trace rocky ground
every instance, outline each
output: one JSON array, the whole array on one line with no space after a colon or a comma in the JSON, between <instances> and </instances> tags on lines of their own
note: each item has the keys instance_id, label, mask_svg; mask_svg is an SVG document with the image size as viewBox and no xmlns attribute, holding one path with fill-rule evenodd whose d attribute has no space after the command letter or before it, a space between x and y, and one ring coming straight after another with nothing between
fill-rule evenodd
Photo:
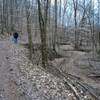
<instances>
[{"instance_id":1,"label":"rocky ground","mask_svg":"<svg viewBox=\"0 0 100 100\"><path fill-rule=\"evenodd\" d=\"M65 85L65 83L61 77L57 77L57 76L52 73L54 71L52 70L51 70L52 72L44 70L41 66L37 65L33 65L26 56L26 55L28 52L28 50L21 45L19 44L13 44L10 39L6 40L1 40L0 43L0 100L76 100L78 99L75 94L76 92L75 88L73 88L74 92L68 87L75 87L67 83L70 85ZM67 59L67 58L73 54L71 53L67 53L66 51L66 55L67 57L63 58L56 59L51 63L57 66L58 62L60 62L64 60L62 59L66 59L64 64L67 66L65 68L66 72L69 70L69 72L74 72L70 74L74 74L76 69L73 68L73 61L77 66L77 62L74 61L84 54L82 53L81 53L74 55L75 56L70 59ZM92 98L81 91L80 94L84 94L82 97L81 95L79 100L98 100L96 99L90 99ZM71 48L69 47L69 49L73 49ZM56 60L56 64L55 62ZM51 65L50 67L52 67ZM69 69L67 69L68 67ZM60 74L58 75L60 76ZM64 71L64 68L63 69Z\"/></svg>"},{"instance_id":2,"label":"rocky ground","mask_svg":"<svg viewBox=\"0 0 100 100\"><path fill-rule=\"evenodd\" d=\"M25 50L27 53L27 50L21 46L17 44L10 43L10 41L9 40L3 41L5 40L1 41L0 42L0 100L76 100L75 96L73 94L70 90L66 89L63 82L58 78L49 73L47 73L39 66L32 65L32 64L25 55Z\"/></svg>"}]
</instances>

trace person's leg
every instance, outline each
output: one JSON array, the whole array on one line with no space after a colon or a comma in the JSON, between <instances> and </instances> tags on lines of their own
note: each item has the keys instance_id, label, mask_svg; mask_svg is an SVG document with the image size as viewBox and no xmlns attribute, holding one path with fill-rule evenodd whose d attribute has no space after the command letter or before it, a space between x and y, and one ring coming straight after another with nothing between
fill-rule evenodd
<instances>
[{"instance_id":1,"label":"person's leg","mask_svg":"<svg viewBox=\"0 0 100 100\"><path fill-rule=\"evenodd\" d=\"M14 43L17 44L17 38L14 38Z\"/></svg>"}]
</instances>

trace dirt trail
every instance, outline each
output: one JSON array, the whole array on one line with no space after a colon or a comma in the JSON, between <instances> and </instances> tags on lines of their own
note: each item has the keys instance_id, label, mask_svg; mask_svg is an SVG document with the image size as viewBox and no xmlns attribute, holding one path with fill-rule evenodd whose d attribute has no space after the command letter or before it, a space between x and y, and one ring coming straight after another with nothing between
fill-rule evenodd
<instances>
[{"instance_id":1,"label":"dirt trail","mask_svg":"<svg viewBox=\"0 0 100 100\"><path fill-rule=\"evenodd\" d=\"M19 95L17 90L17 86L14 80L13 79L12 73L10 73L14 70L10 67L12 67L9 60L11 60L9 59L13 56L13 52L11 47L12 43L11 44L9 40L5 41L0 41L0 100L23 100ZM15 67L17 66L12 66Z\"/></svg>"}]
</instances>

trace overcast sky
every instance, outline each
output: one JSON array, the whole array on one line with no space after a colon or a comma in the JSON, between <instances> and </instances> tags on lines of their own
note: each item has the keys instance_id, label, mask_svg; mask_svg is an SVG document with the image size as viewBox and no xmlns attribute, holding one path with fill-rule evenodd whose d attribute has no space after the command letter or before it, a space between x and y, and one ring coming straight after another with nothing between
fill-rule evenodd
<instances>
[{"instance_id":1,"label":"overcast sky","mask_svg":"<svg viewBox=\"0 0 100 100\"><path fill-rule=\"evenodd\" d=\"M96 0L92 0L94 3L96 7L97 2L99 1ZM53 5L55 0L51 0L51 2ZM62 2L65 0L61 0L61 3ZM57 0L59 3L60 0Z\"/></svg>"}]
</instances>

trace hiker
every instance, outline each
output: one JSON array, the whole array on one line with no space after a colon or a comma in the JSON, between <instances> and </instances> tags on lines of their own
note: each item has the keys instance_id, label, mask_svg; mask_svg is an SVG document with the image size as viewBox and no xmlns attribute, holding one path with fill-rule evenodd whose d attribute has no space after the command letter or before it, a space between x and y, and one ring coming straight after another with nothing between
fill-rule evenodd
<instances>
[{"instance_id":1,"label":"hiker","mask_svg":"<svg viewBox=\"0 0 100 100\"><path fill-rule=\"evenodd\" d=\"M13 37L14 43L17 43L18 42L18 38L19 36L17 32L15 32L14 34L13 32Z\"/></svg>"}]
</instances>

